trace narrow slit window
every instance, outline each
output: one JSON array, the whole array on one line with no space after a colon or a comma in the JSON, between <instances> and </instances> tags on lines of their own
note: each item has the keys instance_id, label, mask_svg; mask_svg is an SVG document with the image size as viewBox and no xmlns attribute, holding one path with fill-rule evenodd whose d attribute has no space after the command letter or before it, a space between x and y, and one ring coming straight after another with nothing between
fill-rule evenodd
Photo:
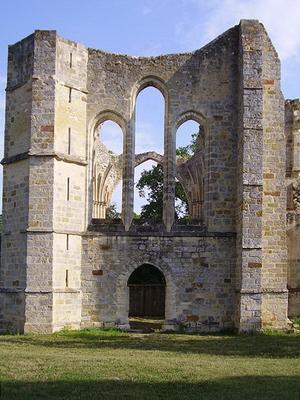
<instances>
[{"instance_id":1,"label":"narrow slit window","mask_svg":"<svg viewBox=\"0 0 300 400\"><path fill-rule=\"evenodd\" d=\"M70 179L68 176L67 181L67 201L69 201L70 197Z\"/></svg>"},{"instance_id":2,"label":"narrow slit window","mask_svg":"<svg viewBox=\"0 0 300 400\"><path fill-rule=\"evenodd\" d=\"M69 88L69 103L71 103L72 99L72 88Z\"/></svg>"},{"instance_id":3,"label":"narrow slit window","mask_svg":"<svg viewBox=\"0 0 300 400\"><path fill-rule=\"evenodd\" d=\"M72 53L70 53L69 62L69 67L72 68L72 64L73 60Z\"/></svg>"},{"instance_id":4,"label":"narrow slit window","mask_svg":"<svg viewBox=\"0 0 300 400\"><path fill-rule=\"evenodd\" d=\"M66 269L65 274L65 285L67 289L69 286L69 276L68 269Z\"/></svg>"},{"instance_id":5,"label":"narrow slit window","mask_svg":"<svg viewBox=\"0 0 300 400\"><path fill-rule=\"evenodd\" d=\"M66 237L66 250L69 250L69 234L67 234Z\"/></svg>"},{"instance_id":6,"label":"narrow slit window","mask_svg":"<svg viewBox=\"0 0 300 400\"><path fill-rule=\"evenodd\" d=\"M68 128L68 155L72 154L71 153L71 128Z\"/></svg>"}]
</instances>

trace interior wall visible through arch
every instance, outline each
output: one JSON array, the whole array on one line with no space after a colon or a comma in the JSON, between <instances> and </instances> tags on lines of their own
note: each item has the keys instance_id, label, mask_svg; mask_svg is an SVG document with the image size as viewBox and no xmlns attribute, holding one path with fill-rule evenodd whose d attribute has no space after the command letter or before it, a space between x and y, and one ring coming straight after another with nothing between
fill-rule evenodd
<instances>
[{"instance_id":1,"label":"interior wall visible through arch","mask_svg":"<svg viewBox=\"0 0 300 400\"><path fill-rule=\"evenodd\" d=\"M118 124L110 120L106 120L99 125L97 132L94 138L93 151L93 218L120 218L121 213L122 197L123 149L123 134L122 130Z\"/></svg>"}]
</instances>

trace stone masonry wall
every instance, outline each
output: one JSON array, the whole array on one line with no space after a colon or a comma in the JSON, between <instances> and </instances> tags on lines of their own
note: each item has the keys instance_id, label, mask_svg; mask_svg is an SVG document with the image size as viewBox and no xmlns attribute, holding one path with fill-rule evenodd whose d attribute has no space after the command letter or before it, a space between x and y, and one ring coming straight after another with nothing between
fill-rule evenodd
<instances>
[{"instance_id":1,"label":"stone masonry wall","mask_svg":"<svg viewBox=\"0 0 300 400\"><path fill-rule=\"evenodd\" d=\"M280 67L278 57L262 26L258 21L244 20L201 49L191 53L166 55L155 57L133 57L108 53L86 47L59 37L55 31L39 31L9 48L9 56L4 165L4 229L0 275L0 330L36 331L47 332L69 327L111 324L128 327L128 277L134 269L146 262L154 264L164 273L167 282L165 327L182 326L191 330L216 330L235 327L241 331L258 330L266 326L285 329L287 322L287 293L286 288L287 266L286 239L285 139L283 129L284 108L280 85ZM135 107L137 95L148 85L159 89L165 98L164 191L163 223L158 226L142 226L142 235L132 223L135 156ZM92 220L93 196L93 156L95 135L100 124L109 119L119 124L124 134L122 216L122 227L109 224L104 228ZM203 200L203 222L188 233L188 227L174 225L174 194L176 171L176 130L188 118L197 121L203 129ZM298 165L296 146L288 144L288 165Z\"/></svg>"},{"instance_id":2,"label":"stone masonry wall","mask_svg":"<svg viewBox=\"0 0 300 400\"><path fill-rule=\"evenodd\" d=\"M283 122L284 113L283 106L283 99L280 89L280 65L277 55L262 26L258 21L242 21L240 35L240 103L239 122L240 126L239 137L238 195L237 234L237 288L239 292L237 307L237 324L242 332L268 326L283 328L287 325L287 305L286 272L287 263L286 248L286 191L284 179L285 175L285 148Z\"/></svg>"},{"instance_id":3,"label":"stone masonry wall","mask_svg":"<svg viewBox=\"0 0 300 400\"><path fill-rule=\"evenodd\" d=\"M204 217L210 231L235 231L235 211L234 207L236 194L235 184L236 166L236 129L237 99L237 50L238 28L233 28L202 49L193 53L168 55L156 57L132 57L107 53L97 50L89 49L88 71L88 99L87 120L89 140L93 137L95 127L102 119L102 111L105 115L109 110L109 118L120 124L119 120L124 121L125 131L125 145L123 187L123 210L126 214L123 218L125 225L130 224L133 210L133 186L135 119L135 105L137 93L147 86L153 86L159 89L164 96L166 104L165 126L164 199L164 223L169 230L173 222L174 196L176 157L175 139L178 126L190 116L204 126L206 147L204 178L205 182Z\"/></svg>"},{"instance_id":4,"label":"stone masonry wall","mask_svg":"<svg viewBox=\"0 0 300 400\"><path fill-rule=\"evenodd\" d=\"M6 98L5 150L4 154L6 161L3 166L3 225L1 253L0 284L0 331L22 331L24 326L25 312L25 296L24 292L26 287L26 230L28 222L28 210L29 204L28 200L29 188L29 161L22 156L29 150L31 122L32 83L31 79L33 67L33 35L9 47Z\"/></svg>"},{"instance_id":5,"label":"stone masonry wall","mask_svg":"<svg viewBox=\"0 0 300 400\"><path fill-rule=\"evenodd\" d=\"M177 329L181 326L188 330L210 331L233 328L234 324L235 290L234 276L235 270L235 236L215 237L173 237L129 236L104 236L88 235L83 238L83 251L81 280L82 284L82 326L103 326L117 325L122 327L128 326L129 292L127 282L130 275L136 268L144 263L150 263L159 268L164 274L166 281L166 313L165 328Z\"/></svg>"},{"instance_id":6,"label":"stone masonry wall","mask_svg":"<svg viewBox=\"0 0 300 400\"><path fill-rule=\"evenodd\" d=\"M53 227L54 231L53 252L53 330L61 329L65 326L76 328L80 327L81 309L81 284L80 280L81 240L80 233L84 231L86 223L86 135L86 112L87 94L86 85L87 63L87 49L76 43L57 37L56 48L56 89L55 94L56 98L55 105L55 151L61 158L54 163L54 200Z\"/></svg>"},{"instance_id":7,"label":"stone masonry wall","mask_svg":"<svg viewBox=\"0 0 300 400\"><path fill-rule=\"evenodd\" d=\"M262 327L286 328L287 320L288 302L287 279L287 258L286 225L287 194L285 181L286 177L286 161L285 156L286 146L284 130L284 99L280 87L280 81L281 75L279 58L266 32L263 29L263 71L262 75L263 101L263 112L264 116L263 123L263 186L262 209L262 290Z\"/></svg>"},{"instance_id":8,"label":"stone masonry wall","mask_svg":"<svg viewBox=\"0 0 300 400\"><path fill-rule=\"evenodd\" d=\"M289 264L287 277L289 293L289 304L288 313L289 317L295 317L300 315L300 231L300 100L286 100L286 122L285 127L287 154L287 184L288 190L287 203L287 216L288 228L287 233L288 255Z\"/></svg>"}]
</instances>

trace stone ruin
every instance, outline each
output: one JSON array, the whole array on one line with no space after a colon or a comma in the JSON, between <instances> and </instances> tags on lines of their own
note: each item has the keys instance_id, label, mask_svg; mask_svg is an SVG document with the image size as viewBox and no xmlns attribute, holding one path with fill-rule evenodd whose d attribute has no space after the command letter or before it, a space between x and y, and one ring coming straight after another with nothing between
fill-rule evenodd
<instances>
[{"instance_id":1,"label":"stone ruin","mask_svg":"<svg viewBox=\"0 0 300 400\"><path fill-rule=\"evenodd\" d=\"M134 57L95 50L62 38L54 31L38 31L9 47L6 110L3 203L3 225L0 279L0 331L51 332L67 327L76 329L89 326L129 328L129 315L154 315L157 309L165 330L212 331L231 329L246 332L268 328L287 329L290 317L300 315L300 100L284 100L280 87L280 63L276 52L262 24L255 20L243 20L238 24L196 52L152 57ZM165 102L164 155L154 151L135 155L135 108L137 95L150 85L162 92ZM160 223L137 223L133 220L134 198L134 168L149 158L164 166L163 219ZM186 120L195 120L200 126L195 154L189 159L176 158L176 131ZM123 131L123 154L113 155L98 138L98 129L107 119L116 122ZM176 178L181 182L189 203L189 222L182 224L174 218ZM113 221L105 218L114 188L122 178L122 219ZM143 281L143 274L148 274L148 281Z\"/></svg>"}]
</instances>

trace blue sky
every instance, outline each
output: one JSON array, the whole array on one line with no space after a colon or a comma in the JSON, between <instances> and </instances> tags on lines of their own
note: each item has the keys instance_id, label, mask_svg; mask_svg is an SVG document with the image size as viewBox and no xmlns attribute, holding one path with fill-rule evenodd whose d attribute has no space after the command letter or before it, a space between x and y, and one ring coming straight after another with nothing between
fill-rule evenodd
<instances>
[{"instance_id":1,"label":"blue sky","mask_svg":"<svg viewBox=\"0 0 300 400\"><path fill-rule=\"evenodd\" d=\"M87 46L114 52L136 55L155 55L169 53L190 51L199 48L230 27L236 24L243 18L255 18L263 22L282 60L282 89L286 98L298 98L300 94L300 7L299 0L159 0L87 0L83 1L73 0L16 0L12 1L2 0L0 8L0 131L3 137L4 124L5 90L7 59L7 46L30 34L36 29L55 29L62 36L82 43ZM140 123L146 133L150 135L157 131L160 115L157 104L149 94L149 103L141 101ZM147 105L152 103L151 113Z\"/></svg>"}]
</instances>

